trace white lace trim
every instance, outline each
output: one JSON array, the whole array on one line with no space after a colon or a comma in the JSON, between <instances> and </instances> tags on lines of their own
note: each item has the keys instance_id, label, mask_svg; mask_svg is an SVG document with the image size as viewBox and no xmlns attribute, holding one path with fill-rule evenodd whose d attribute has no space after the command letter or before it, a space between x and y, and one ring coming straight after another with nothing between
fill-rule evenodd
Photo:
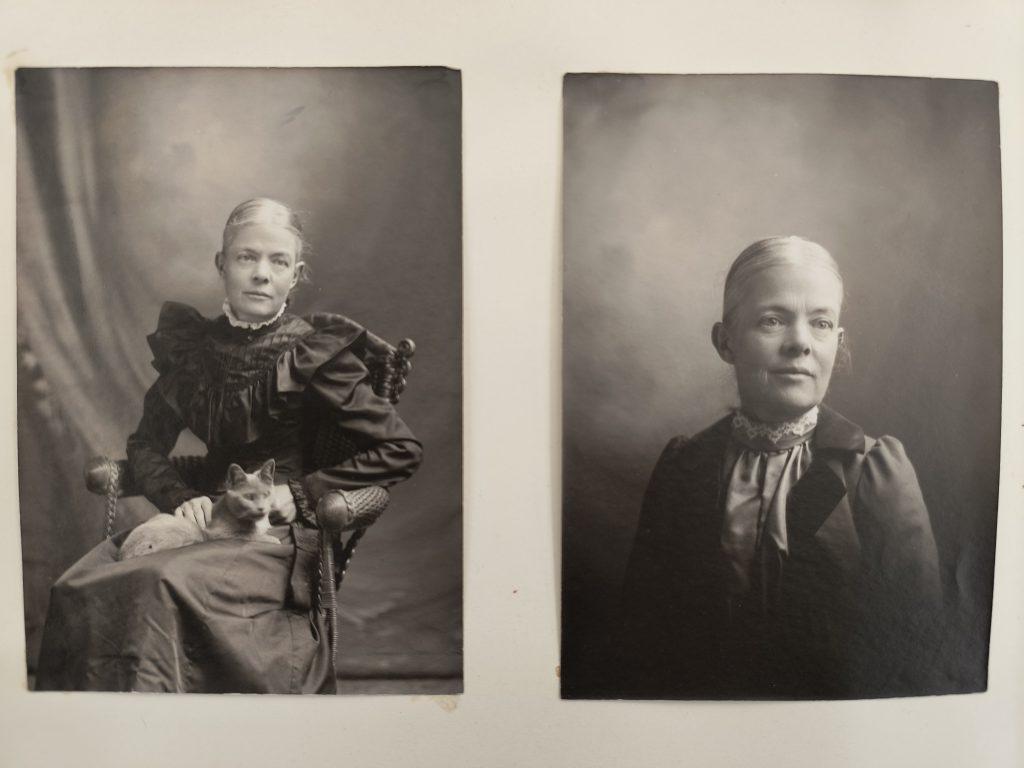
<instances>
[{"instance_id":1,"label":"white lace trim","mask_svg":"<svg viewBox=\"0 0 1024 768\"><path fill-rule=\"evenodd\" d=\"M788 438L797 438L806 435L816 427L818 418L819 408L816 406L797 419L783 422L769 423L754 421L739 411L735 412L733 419L733 428L750 439L762 439L774 444L779 443Z\"/></svg>"},{"instance_id":2,"label":"white lace trim","mask_svg":"<svg viewBox=\"0 0 1024 768\"><path fill-rule=\"evenodd\" d=\"M242 329L255 330L265 327L277 321L283 315L288 303L283 303L275 316L264 321L253 322L249 322L241 320L235 315L228 299L225 298L222 307L222 311L227 318L231 326Z\"/></svg>"}]
</instances>

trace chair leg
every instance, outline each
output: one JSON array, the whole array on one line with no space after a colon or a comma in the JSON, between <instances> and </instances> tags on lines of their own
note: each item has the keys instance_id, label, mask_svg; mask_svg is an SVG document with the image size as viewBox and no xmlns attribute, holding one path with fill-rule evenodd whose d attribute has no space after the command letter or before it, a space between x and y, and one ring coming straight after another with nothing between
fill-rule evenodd
<instances>
[{"instance_id":1,"label":"chair leg","mask_svg":"<svg viewBox=\"0 0 1024 768\"><path fill-rule=\"evenodd\" d=\"M331 664L333 670L336 662L338 639L337 602L334 572L334 556L331 534L321 528L319 534L320 558L322 566L319 576L320 584L323 594L320 606L326 617L327 622Z\"/></svg>"},{"instance_id":2,"label":"chair leg","mask_svg":"<svg viewBox=\"0 0 1024 768\"><path fill-rule=\"evenodd\" d=\"M317 601L318 609L324 613L327 622L332 670L336 668L339 633L337 609L337 589L344 577L356 545L365 533L366 527L355 530L344 547L340 549L339 559L335 560L335 535L322 527L319 531L319 559L320 567L317 575L319 580Z\"/></svg>"}]
</instances>

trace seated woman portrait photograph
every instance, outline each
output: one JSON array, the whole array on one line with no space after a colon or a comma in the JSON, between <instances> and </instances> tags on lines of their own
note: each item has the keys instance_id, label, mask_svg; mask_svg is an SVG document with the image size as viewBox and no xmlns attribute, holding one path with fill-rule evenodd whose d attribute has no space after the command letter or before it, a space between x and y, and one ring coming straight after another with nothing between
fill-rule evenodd
<instances>
[{"instance_id":1,"label":"seated woman portrait photograph","mask_svg":"<svg viewBox=\"0 0 1024 768\"><path fill-rule=\"evenodd\" d=\"M710 330L714 352L734 371L739 407L694 436L673 438L663 450L647 486L613 629L616 690L622 696L642 698L846 698L920 693L943 601L936 542L913 464L896 436L872 437L824 403L834 373L848 366L850 357L842 323L844 287L838 264L823 246L797 236L762 238L737 256L725 278L721 320Z\"/></svg>"},{"instance_id":2,"label":"seated woman portrait photograph","mask_svg":"<svg viewBox=\"0 0 1024 768\"><path fill-rule=\"evenodd\" d=\"M395 410L392 399L375 389L374 357L389 351L359 324L341 315L322 313L301 317L289 313L289 295L309 274L307 247L298 215L283 203L259 197L240 203L229 215L209 275L224 287L223 312L213 319L182 303L166 302L148 341L157 377L145 396L137 429L127 438L122 483L128 482L159 510L159 519L177 519L160 529L180 532L186 539L143 551L124 529L95 547L70 568L52 588L36 676L37 690L328 693L335 691L334 639L323 591L332 589L334 573L325 574L320 527L328 523L337 531L372 522L388 503L388 488L410 477L421 462L422 446ZM168 457L185 429L206 445L206 456L183 464ZM335 459L324 465L324 430L335 437ZM91 467L109 482L113 461ZM328 546L339 558L351 555Z\"/></svg>"}]
</instances>

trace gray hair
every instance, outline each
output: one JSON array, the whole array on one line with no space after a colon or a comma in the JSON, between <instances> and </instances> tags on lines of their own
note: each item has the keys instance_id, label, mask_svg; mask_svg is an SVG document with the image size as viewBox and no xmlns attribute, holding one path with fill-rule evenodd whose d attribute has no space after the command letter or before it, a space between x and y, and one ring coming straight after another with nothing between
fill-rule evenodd
<instances>
[{"instance_id":1,"label":"gray hair","mask_svg":"<svg viewBox=\"0 0 1024 768\"><path fill-rule=\"evenodd\" d=\"M746 289L754 276L766 269L776 266L817 266L827 269L835 275L843 292L843 280L836 261L824 247L817 243L798 236L776 236L759 240L746 247L733 262L727 274L724 287L722 320L726 325L730 324L737 308L743 301Z\"/></svg>"}]
</instances>

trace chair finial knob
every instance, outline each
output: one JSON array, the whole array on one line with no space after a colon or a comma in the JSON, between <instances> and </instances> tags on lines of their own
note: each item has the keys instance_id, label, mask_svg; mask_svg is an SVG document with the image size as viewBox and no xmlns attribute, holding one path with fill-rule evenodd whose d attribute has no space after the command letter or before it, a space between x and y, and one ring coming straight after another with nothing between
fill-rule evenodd
<instances>
[{"instance_id":1,"label":"chair finial knob","mask_svg":"<svg viewBox=\"0 0 1024 768\"><path fill-rule=\"evenodd\" d=\"M105 456L94 456L87 461L84 468L84 476L86 485L89 491L98 494L106 494L113 468L113 462Z\"/></svg>"}]
</instances>

